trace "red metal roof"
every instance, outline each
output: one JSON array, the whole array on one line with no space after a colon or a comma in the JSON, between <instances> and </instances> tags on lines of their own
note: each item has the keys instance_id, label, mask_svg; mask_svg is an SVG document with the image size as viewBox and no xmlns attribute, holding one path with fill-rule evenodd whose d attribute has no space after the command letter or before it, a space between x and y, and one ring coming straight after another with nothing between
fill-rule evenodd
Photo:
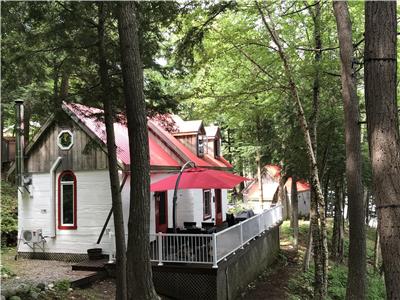
<instances>
[{"instance_id":1,"label":"red metal roof","mask_svg":"<svg viewBox=\"0 0 400 300\"><path fill-rule=\"evenodd\" d=\"M105 125L99 116L103 114L103 110L97 108L89 107L79 104L65 104L66 107L79 118L79 120L83 123L101 140L106 144L106 136ZM117 149L117 158L128 166L130 163L129 146L128 131L126 125L121 123L117 122L114 125L115 137ZM153 166L164 166L179 167L180 165L177 161L170 157L168 153L159 146L153 138L149 137L150 165Z\"/></svg>"},{"instance_id":2,"label":"red metal roof","mask_svg":"<svg viewBox=\"0 0 400 300\"><path fill-rule=\"evenodd\" d=\"M300 179L300 180L296 182L297 191L300 192L308 191L311 188L309 183L302 179ZM287 189L288 193L291 193L292 183L292 177L290 177L287 181L285 185Z\"/></svg>"},{"instance_id":3,"label":"red metal roof","mask_svg":"<svg viewBox=\"0 0 400 300\"><path fill-rule=\"evenodd\" d=\"M280 176L281 168L279 165L267 165L264 167L272 177L278 180L279 180ZM311 187L309 183L303 179L301 179L296 182L297 190L298 192L309 191ZM291 193L292 181L292 177L289 177L285 185L288 191L288 193Z\"/></svg>"},{"instance_id":4,"label":"red metal roof","mask_svg":"<svg viewBox=\"0 0 400 300\"><path fill-rule=\"evenodd\" d=\"M281 168L279 165L265 165L264 168L276 183L279 183ZM296 183L297 189L298 192L302 192L307 191L311 189L311 187L309 183L303 179L299 179ZM242 193L246 194L252 193L258 190L258 180L256 177L253 182L252 181ZM289 194L290 192L291 194L292 177L289 177L286 182L285 185Z\"/></svg>"},{"instance_id":5,"label":"red metal roof","mask_svg":"<svg viewBox=\"0 0 400 300\"><path fill-rule=\"evenodd\" d=\"M186 158L194 162L199 167L213 167L232 168L232 165L223 158L215 158L207 155L203 158L199 157L179 141L171 134L159 125L158 122L153 122L152 120L148 120L148 122L155 126L164 137L167 143L162 143L173 151L175 147L187 157L182 159L182 161L178 161L170 156L153 137L149 136L150 164L152 166L174 167L178 167L184 163ZM102 141L106 144L106 135L104 122L102 120L103 110L78 104L70 103L64 103L65 107L71 112ZM122 161L126 166L130 164L128 132L125 123L121 121L114 123L114 127L117 149L117 153L118 159Z\"/></svg>"}]
</instances>

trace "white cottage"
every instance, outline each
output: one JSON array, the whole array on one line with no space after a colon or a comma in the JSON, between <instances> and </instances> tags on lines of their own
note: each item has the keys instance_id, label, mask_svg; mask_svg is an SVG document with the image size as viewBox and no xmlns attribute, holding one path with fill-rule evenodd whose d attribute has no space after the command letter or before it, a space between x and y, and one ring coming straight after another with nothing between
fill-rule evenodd
<instances>
[{"instance_id":1,"label":"white cottage","mask_svg":"<svg viewBox=\"0 0 400 300\"><path fill-rule=\"evenodd\" d=\"M17 253L31 258L33 251L42 258L59 259L81 259L88 249L100 246L106 254L112 240L107 234L96 244L103 229L107 232L113 232L113 222L105 223L111 209L111 196L108 170L105 128L102 118L102 110L77 104L63 104L63 115L50 118L25 149L24 169L24 185L19 187L18 208L19 233L20 241ZM218 129L213 128L214 135L207 137L205 128L202 121L184 121L176 116L162 115L148 120L151 178L152 183L179 171L180 167L187 161L192 161L199 167L230 171L233 167L221 156L220 149L221 136ZM196 222L198 227L204 221L219 224L224 222L227 209L227 190L179 190L177 204L177 226L182 227L184 222ZM128 221L129 201L129 143L125 120L123 116L114 125L122 188L122 196L125 225ZM172 227L172 202L173 190L163 192L151 193L150 233L165 232ZM24 242L24 234L40 232L45 239L38 239L39 243ZM209 151L209 141L213 141Z\"/></svg>"},{"instance_id":2,"label":"white cottage","mask_svg":"<svg viewBox=\"0 0 400 300\"><path fill-rule=\"evenodd\" d=\"M261 173L263 194L263 209L270 208L272 202L279 185L280 174L281 170L280 166L274 165L265 165ZM310 184L304 180L298 180L296 184L298 195L298 211L300 216L308 216L310 209ZM242 191L244 200L246 202L253 208L256 210L260 209L260 191L258 179L255 179ZM290 176L285 185L286 191L289 197L291 197L292 179Z\"/></svg>"}]
</instances>

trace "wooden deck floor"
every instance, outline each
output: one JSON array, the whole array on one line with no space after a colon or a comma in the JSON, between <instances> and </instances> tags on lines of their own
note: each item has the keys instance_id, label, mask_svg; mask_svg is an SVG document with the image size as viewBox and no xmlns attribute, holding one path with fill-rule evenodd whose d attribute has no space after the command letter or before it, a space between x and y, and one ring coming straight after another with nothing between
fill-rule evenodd
<instances>
[{"instance_id":1,"label":"wooden deck floor","mask_svg":"<svg viewBox=\"0 0 400 300\"><path fill-rule=\"evenodd\" d=\"M105 267L106 263L107 265L108 259L102 259L98 260L88 260L77 263L73 265L72 266L72 270L89 271L104 271L105 269L104 265Z\"/></svg>"}]
</instances>

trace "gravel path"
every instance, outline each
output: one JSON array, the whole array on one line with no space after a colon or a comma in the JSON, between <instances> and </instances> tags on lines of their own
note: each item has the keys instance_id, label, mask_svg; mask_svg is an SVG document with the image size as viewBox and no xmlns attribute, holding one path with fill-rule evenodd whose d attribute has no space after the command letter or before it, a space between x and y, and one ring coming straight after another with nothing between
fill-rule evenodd
<instances>
[{"instance_id":1,"label":"gravel path","mask_svg":"<svg viewBox=\"0 0 400 300\"><path fill-rule=\"evenodd\" d=\"M78 271L72 271L71 267L72 263L58 261L42 260L32 260L19 258L17 261L11 253L2 254L2 264L13 271L17 275L9 278L2 278L1 286L2 290L15 288L21 284L37 285L39 283L49 284L58 281L66 279L72 281L83 277L93 273L94 272Z\"/></svg>"}]
</instances>

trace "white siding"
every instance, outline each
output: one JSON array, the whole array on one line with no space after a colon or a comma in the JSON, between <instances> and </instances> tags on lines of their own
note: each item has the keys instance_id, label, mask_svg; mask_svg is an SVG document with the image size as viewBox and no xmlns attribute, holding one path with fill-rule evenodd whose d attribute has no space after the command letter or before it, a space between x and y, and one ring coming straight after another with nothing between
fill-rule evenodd
<instances>
[{"instance_id":1,"label":"white siding","mask_svg":"<svg viewBox=\"0 0 400 300\"><path fill-rule=\"evenodd\" d=\"M222 191L222 217L224 222L226 219L226 214L228 211L228 190L224 189Z\"/></svg>"},{"instance_id":2,"label":"white siding","mask_svg":"<svg viewBox=\"0 0 400 300\"><path fill-rule=\"evenodd\" d=\"M298 209L299 215L304 216L308 216L310 211L310 191L304 191L306 192L302 192L298 193Z\"/></svg>"},{"instance_id":3,"label":"white siding","mask_svg":"<svg viewBox=\"0 0 400 300\"><path fill-rule=\"evenodd\" d=\"M46 238L47 242L45 245L45 251L51 252L72 253L85 253L88 248L96 247L96 242L111 207L111 196L108 171L88 171L86 172L76 172L75 174L77 181L77 230L61 230L57 228L55 238ZM32 182L31 195L19 197L19 230L24 229L42 229L44 237L50 233L50 222L51 212L49 211L51 198L51 183L49 174L32 174ZM108 249L109 240L106 235L101 244L104 249ZM18 251L28 251L32 250L28 246L21 243ZM56 212L58 209L58 198L56 198ZM57 173L57 180L60 173ZM57 191L56 195L58 195L58 184Z\"/></svg>"},{"instance_id":4,"label":"white siding","mask_svg":"<svg viewBox=\"0 0 400 300\"><path fill-rule=\"evenodd\" d=\"M75 173L77 181L77 230L61 230L57 228L55 238L46 238L45 252L72 253L86 253L87 249L100 246L104 252L108 253L111 241L107 233L114 230L112 217L100 245L96 243L111 207L111 194L108 170L102 171L81 171ZM50 234L50 223L51 179L50 174L40 174L32 174L32 180L31 193L19 193L18 208L19 232L23 229L42 229L44 237ZM199 227L203 221L203 192L200 188L190 190L179 190L177 202L177 226L182 228L185 221L196 222ZM123 205L125 230L127 234L128 217L129 213L130 181L128 177L121 194ZM154 193L150 195L150 233L155 233L155 208ZM168 227L173 227L172 214L173 190L168 190ZM222 190L222 205L223 221L227 210L227 190ZM169 175L165 173L151 176L151 181L155 182ZM20 243L19 251L32 251L28 245ZM207 221L214 221L215 215L215 203L212 199L212 219ZM56 195L56 213L58 209L58 189ZM59 171L56 176L58 182ZM211 196L214 197L214 189Z\"/></svg>"}]
</instances>

